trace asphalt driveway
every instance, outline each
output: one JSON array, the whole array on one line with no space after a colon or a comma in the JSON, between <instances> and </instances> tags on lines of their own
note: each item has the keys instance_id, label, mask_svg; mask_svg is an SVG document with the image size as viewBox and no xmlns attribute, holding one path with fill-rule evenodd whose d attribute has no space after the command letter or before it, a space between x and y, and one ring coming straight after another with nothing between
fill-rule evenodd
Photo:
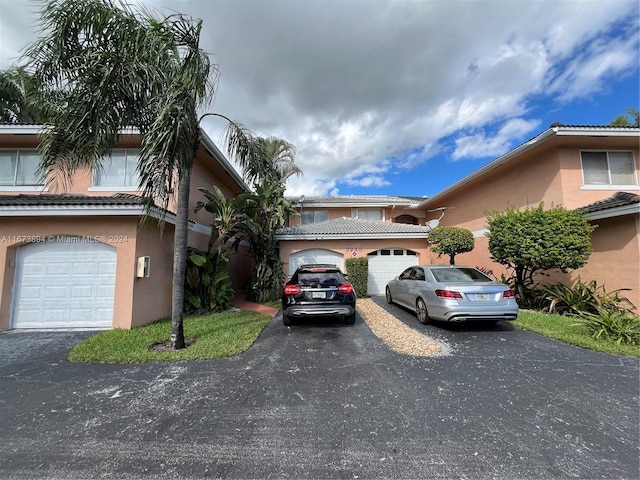
<instances>
[{"instance_id":1,"label":"asphalt driveway","mask_svg":"<svg viewBox=\"0 0 640 480\"><path fill-rule=\"evenodd\" d=\"M448 355L420 359L394 353L358 318L354 327L337 324L312 324L286 328L278 314L249 351L235 357L213 361L117 366L68 363L63 359L68 348L91 333L0 333L0 478L124 478L520 478L639 478L639 360L581 350L507 325L447 327L421 326L412 314L391 305L398 318L449 346ZM382 298L375 301L386 307Z\"/></svg>"}]
</instances>

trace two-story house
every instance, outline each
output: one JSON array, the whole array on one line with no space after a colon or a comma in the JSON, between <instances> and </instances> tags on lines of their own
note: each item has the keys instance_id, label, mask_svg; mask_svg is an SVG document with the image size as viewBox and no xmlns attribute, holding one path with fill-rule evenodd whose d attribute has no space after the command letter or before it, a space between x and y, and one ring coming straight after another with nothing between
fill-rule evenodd
<instances>
[{"instance_id":1,"label":"two-story house","mask_svg":"<svg viewBox=\"0 0 640 480\"><path fill-rule=\"evenodd\" d=\"M167 212L152 211L152 217L164 216L166 222L162 233L153 217L141 224L144 208L140 197L136 167L139 137L135 132L123 132L120 143L101 171L78 171L65 191L49 191L50 183L35 176L40 160L38 149L40 127L36 125L0 125L0 330L12 328L132 328L170 315L175 215L175 203L170 204ZM247 185L210 139L204 134L192 171L190 212L194 211L196 202L203 199L198 187L210 188L215 184L229 197L248 191ZM210 236L211 217L203 210L190 216L189 245L204 249ZM243 251L232 259L231 276L235 288L245 286L251 269L249 257Z\"/></svg>"},{"instance_id":2,"label":"two-story house","mask_svg":"<svg viewBox=\"0 0 640 480\"><path fill-rule=\"evenodd\" d=\"M334 196L330 197L308 197L289 198L300 215L290 217L288 226L278 231L276 237L279 241L281 259L285 264L285 271L291 276L299 264L308 263L333 263L345 270L344 259L367 256L369 260L368 294L382 294L387 281L408 266L425 261L428 255L428 245L425 239L428 232L435 225L427 223L427 215L432 215L418 206L425 198L389 196Z\"/></svg>"},{"instance_id":3,"label":"two-story house","mask_svg":"<svg viewBox=\"0 0 640 480\"><path fill-rule=\"evenodd\" d=\"M447 256L440 258L428 250L425 236L432 225L429 220L441 218L438 212L446 211L438 224L463 227L473 232L476 241L474 251L456 256L456 263L488 268L498 275L505 272L501 266L491 261L488 247L486 213L490 211L502 211L510 204L523 208L544 202L545 206L561 205L569 209L582 209L591 221L599 226L592 235L593 252L586 266L566 274L554 271L552 276L540 278L546 282L562 281L571 285L579 275L584 280L595 280L609 291L621 288L632 289L624 293L636 306L640 306L640 203L638 179L638 165L640 129L636 127L555 125L433 196L422 199L405 199L405 204L376 205L370 197L323 198L305 199L297 205L302 224L287 227L278 232L282 261L289 265L289 271L302 260L320 258L342 265L343 260L351 256L368 256L370 261L369 294L383 293L386 282L402 271L404 265L412 263L447 263ZM392 223L398 220L412 219L419 224L412 232L396 230L402 226ZM359 208L378 209L368 220L358 220ZM381 262L382 252L387 259ZM389 268L378 268L379 263Z\"/></svg>"}]
</instances>

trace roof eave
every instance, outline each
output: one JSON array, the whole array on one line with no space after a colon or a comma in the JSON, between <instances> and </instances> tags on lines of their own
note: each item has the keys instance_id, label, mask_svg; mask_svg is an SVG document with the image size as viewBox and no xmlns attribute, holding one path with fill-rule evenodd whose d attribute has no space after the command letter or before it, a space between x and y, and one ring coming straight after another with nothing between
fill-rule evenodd
<instances>
[{"instance_id":1,"label":"roof eave","mask_svg":"<svg viewBox=\"0 0 640 480\"><path fill-rule=\"evenodd\" d=\"M640 203L633 204L617 207L602 210L583 214L590 220L594 220L610 218L627 215L640 214Z\"/></svg>"},{"instance_id":2,"label":"roof eave","mask_svg":"<svg viewBox=\"0 0 640 480\"><path fill-rule=\"evenodd\" d=\"M250 189L243 178L231 164L225 156L207 134L203 129L201 132L202 143L209 152L220 164L224 169L241 188L241 189L249 193Z\"/></svg>"},{"instance_id":3,"label":"roof eave","mask_svg":"<svg viewBox=\"0 0 640 480\"><path fill-rule=\"evenodd\" d=\"M51 205L17 205L15 206L4 206L0 207L0 217L35 216L46 216L54 214L56 216L84 216L88 215L105 216L121 215L128 216L138 216L144 213L144 207L141 205L125 205L121 206L115 205L102 206L94 205L77 205L73 206ZM159 212L151 212L151 216L161 215ZM166 217L175 215L167 213Z\"/></svg>"},{"instance_id":4,"label":"roof eave","mask_svg":"<svg viewBox=\"0 0 640 480\"><path fill-rule=\"evenodd\" d=\"M640 128L601 127L591 127L553 126L521 145L501 156L455 183L421 202L418 206L422 208L430 204L464 185L469 183L488 172L504 164L525 152L543 143L553 136L599 136L606 137L610 136L625 137L637 137L640 132Z\"/></svg>"},{"instance_id":5,"label":"roof eave","mask_svg":"<svg viewBox=\"0 0 640 480\"><path fill-rule=\"evenodd\" d=\"M403 233L369 234L316 234L294 235L285 234L283 235L275 235L275 239L279 241L282 240L323 240L346 239L374 239L372 240L381 239L393 239L402 238L427 239L427 232L424 233Z\"/></svg>"},{"instance_id":6,"label":"roof eave","mask_svg":"<svg viewBox=\"0 0 640 480\"><path fill-rule=\"evenodd\" d=\"M457 182L421 202L419 207L423 207L430 204L449 193L470 182L490 171L500 166L526 151L540 144L557 133L557 127L551 127L534 138L492 161L483 167L463 178Z\"/></svg>"}]
</instances>

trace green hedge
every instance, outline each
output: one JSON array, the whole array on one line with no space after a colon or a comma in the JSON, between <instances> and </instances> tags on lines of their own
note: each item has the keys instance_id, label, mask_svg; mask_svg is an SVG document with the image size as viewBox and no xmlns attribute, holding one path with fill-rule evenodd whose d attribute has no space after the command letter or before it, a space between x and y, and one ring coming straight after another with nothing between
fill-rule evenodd
<instances>
[{"instance_id":1,"label":"green hedge","mask_svg":"<svg viewBox=\"0 0 640 480\"><path fill-rule=\"evenodd\" d=\"M346 272L350 282L353 286L355 290L357 298L367 298L368 268L368 257L359 257L357 258L350 258L345 260Z\"/></svg>"}]
</instances>

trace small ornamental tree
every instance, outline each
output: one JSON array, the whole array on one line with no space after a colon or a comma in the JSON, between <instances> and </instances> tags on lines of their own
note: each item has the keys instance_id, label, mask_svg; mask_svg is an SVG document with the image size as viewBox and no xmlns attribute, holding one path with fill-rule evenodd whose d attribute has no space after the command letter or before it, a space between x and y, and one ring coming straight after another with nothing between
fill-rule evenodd
<instances>
[{"instance_id":1,"label":"small ornamental tree","mask_svg":"<svg viewBox=\"0 0 640 480\"><path fill-rule=\"evenodd\" d=\"M489 250L493 260L513 270L515 286L519 299L526 304L525 285L532 285L534 273L541 270L559 269L563 272L582 267L587 261L591 253L591 234L596 227L589 224L588 220L581 212L568 210L561 206L554 207L546 211L542 203L535 207L528 207L522 211L512 204L503 212L487 212L489 246Z\"/></svg>"},{"instance_id":2,"label":"small ornamental tree","mask_svg":"<svg viewBox=\"0 0 640 480\"><path fill-rule=\"evenodd\" d=\"M466 229L460 227L442 226L430 231L427 238L432 247L433 252L437 253L439 257L443 254L449 255L451 265L455 265L455 254L468 252L474 249L474 240L472 232Z\"/></svg>"}]
</instances>

